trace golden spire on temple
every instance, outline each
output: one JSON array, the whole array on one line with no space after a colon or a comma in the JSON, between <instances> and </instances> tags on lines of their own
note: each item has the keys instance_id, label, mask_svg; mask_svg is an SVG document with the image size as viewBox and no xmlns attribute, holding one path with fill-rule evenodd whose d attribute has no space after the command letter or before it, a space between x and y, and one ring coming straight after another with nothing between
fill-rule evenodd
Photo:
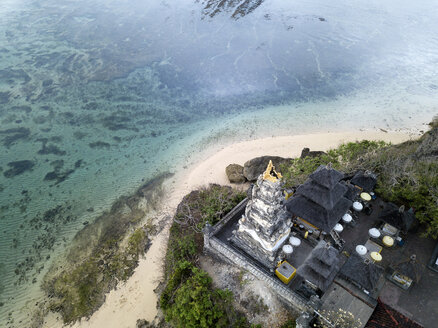
<instances>
[{"instance_id":1,"label":"golden spire on temple","mask_svg":"<svg viewBox=\"0 0 438 328\"><path fill-rule=\"evenodd\" d=\"M263 174L263 179L272 182L276 182L283 177L282 176L280 173L276 172L275 168L271 160L270 160L266 169L264 173Z\"/></svg>"}]
</instances>

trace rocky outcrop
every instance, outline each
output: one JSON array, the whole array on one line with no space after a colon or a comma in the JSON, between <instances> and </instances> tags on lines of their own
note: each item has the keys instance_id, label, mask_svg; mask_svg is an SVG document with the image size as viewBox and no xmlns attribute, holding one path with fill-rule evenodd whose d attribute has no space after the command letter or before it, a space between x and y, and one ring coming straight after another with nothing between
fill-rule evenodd
<instances>
[{"instance_id":1,"label":"rocky outcrop","mask_svg":"<svg viewBox=\"0 0 438 328\"><path fill-rule=\"evenodd\" d=\"M276 156L261 156L248 161L244 164L243 173L244 177L249 181L253 181L257 180L258 176L264 172L270 160L275 167L279 168L281 164L289 163L288 162L293 159L289 158L285 158Z\"/></svg>"},{"instance_id":2,"label":"rocky outcrop","mask_svg":"<svg viewBox=\"0 0 438 328\"><path fill-rule=\"evenodd\" d=\"M306 157L317 157L323 155L327 154L326 153L322 151L310 151L310 149L308 148L303 148L300 158L302 159Z\"/></svg>"},{"instance_id":3,"label":"rocky outcrop","mask_svg":"<svg viewBox=\"0 0 438 328\"><path fill-rule=\"evenodd\" d=\"M438 127L435 127L421 137L419 146L418 147L415 154L418 157L434 157L438 156Z\"/></svg>"},{"instance_id":4,"label":"rocky outcrop","mask_svg":"<svg viewBox=\"0 0 438 328\"><path fill-rule=\"evenodd\" d=\"M240 165L236 164L231 164L226 167L226 173L228 178L231 183L242 183L246 182L246 179L243 173L244 171L244 167Z\"/></svg>"}]
</instances>

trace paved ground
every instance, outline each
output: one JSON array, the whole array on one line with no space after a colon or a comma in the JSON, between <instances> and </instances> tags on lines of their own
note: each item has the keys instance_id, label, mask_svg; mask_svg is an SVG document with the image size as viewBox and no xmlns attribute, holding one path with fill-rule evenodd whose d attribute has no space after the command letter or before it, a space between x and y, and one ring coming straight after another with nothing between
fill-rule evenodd
<instances>
[{"instance_id":1,"label":"paved ground","mask_svg":"<svg viewBox=\"0 0 438 328\"><path fill-rule=\"evenodd\" d=\"M408 259L413 254L417 254L417 259L420 264L421 279L418 284L414 284L408 291L403 290L387 280L386 280L380 293L380 300L391 306L405 315L421 324L426 328L434 328L438 327L438 273L430 270L426 267L436 242L429 238L424 238L420 237L422 232L408 234L405 244L402 247L398 246L388 249L384 248L381 253L384 260L379 264L385 268ZM347 226L341 234L341 236L346 242L344 250L350 254L354 252L357 245L360 244L364 245L368 239L368 230L379 222L378 216L383 208L383 203L379 200L372 201L373 211L371 215L366 215L360 212L354 226ZM294 251L292 263L297 269L302 264L307 256L311 251L312 247L305 242L301 246ZM237 221L243 213L242 213L228 223L217 235L222 241L226 241L231 235L232 230L237 228ZM294 289L301 284L302 279L293 279L289 287ZM259 264L261 268L265 269L266 273L273 275L268 269ZM258 263L257 259L252 259L246 254L253 262Z\"/></svg>"},{"instance_id":2,"label":"paved ground","mask_svg":"<svg viewBox=\"0 0 438 328\"><path fill-rule=\"evenodd\" d=\"M419 263L421 277L419 283L413 285L407 292L387 280L380 296L381 300L407 316L423 325L426 328L434 328L438 327L438 273L431 270L426 267L436 242L432 239L419 237L420 233L408 235L407 242L405 246L398 253L394 254L394 262L397 263L407 258L412 254L416 254Z\"/></svg>"},{"instance_id":3,"label":"paved ground","mask_svg":"<svg viewBox=\"0 0 438 328\"><path fill-rule=\"evenodd\" d=\"M382 254L383 259L380 265L386 268L391 265L395 265L408 259L412 254L416 254L420 272L421 278L418 284L414 284L408 291L403 290L391 282L386 280L381 291L379 297L381 301L391 306L408 317L420 323L426 328L434 328L438 327L438 273L431 270L426 267L436 243L434 239L421 237L422 232L421 230L416 233L408 233L404 247L399 246L389 249L383 247ZM362 213L358 216L357 225L353 227L347 227L341 235L346 241L345 251L354 252L355 246L359 244L364 244L368 238L368 230L376 224L383 204L377 199L373 204L374 212L369 216Z\"/></svg>"}]
</instances>

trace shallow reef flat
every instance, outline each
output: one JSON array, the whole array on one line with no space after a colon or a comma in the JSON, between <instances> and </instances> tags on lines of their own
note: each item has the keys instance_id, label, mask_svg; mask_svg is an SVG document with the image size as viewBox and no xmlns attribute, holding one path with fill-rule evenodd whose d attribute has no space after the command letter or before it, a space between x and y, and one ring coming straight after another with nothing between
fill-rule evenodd
<instances>
[{"instance_id":1,"label":"shallow reef flat","mask_svg":"<svg viewBox=\"0 0 438 328\"><path fill-rule=\"evenodd\" d=\"M271 136L365 129L399 130L416 134L429 122L438 103L436 95L437 76L432 74L438 49L428 2L422 1L413 8L399 7L395 13L383 11L379 2L348 9L348 20L344 13L345 3L333 5L305 1L297 6L282 1L200 2L186 0L170 3L158 1L79 1L63 3L53 0L17 3L6 0L0 4L0 272L0 314L11 328L30 319L22 308L32 300L39 301L41 280L55 258L64 255L75 235L105 211L122 194L130 194L146 181L152 180L164 172L176 172L208 153L233 142ZM423 18L410 20L409 29L406 24L406 16Z\"/></svg>"}]
</instances>

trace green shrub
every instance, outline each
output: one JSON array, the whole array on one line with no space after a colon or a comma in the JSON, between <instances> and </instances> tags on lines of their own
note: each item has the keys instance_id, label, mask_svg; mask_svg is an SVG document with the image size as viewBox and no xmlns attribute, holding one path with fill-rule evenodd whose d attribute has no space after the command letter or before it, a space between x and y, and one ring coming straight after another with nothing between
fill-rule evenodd
<instances>
[{"instance_id":1,"label":"green shrub","mask_svg":"<svg viewBox=\"0 0 438 328\"><path fill-rule=\"evenodd\" d=\"M238 314L232 306L233 295L230 291L213 288L211 279L206 272L197 267L197 259L203 248L203 236L201 231L207 222L214 224L222 218L245 197L245 193L236 191L230 188L216 185L211 185L207 188L192 192L184 197L177 210L170 231L165 263L166 286L160 297L160 306L165 315L165 319L176 327L224 327L249 328L250 326L246 318Z\"/></svg>"},{"instance_id":2,"label":"green shrub","mask_svg":"<svg viewBox=\"0 0 438 328\"><path fill-rule=\"evenodd\" d=\"M232 293L227 290L214 289L212 286L212 281L206 272L198 268L188 261L183 261L178 264L169 280L160 298L160 306L164 312L166 321L170 321L177 327L185 328L198 327L204 328L213 327L228 327L232 326L241 327L245 327L246 321L241 319L235 320L236 315L232 307Z\"/></svg>"}]
</instances>

